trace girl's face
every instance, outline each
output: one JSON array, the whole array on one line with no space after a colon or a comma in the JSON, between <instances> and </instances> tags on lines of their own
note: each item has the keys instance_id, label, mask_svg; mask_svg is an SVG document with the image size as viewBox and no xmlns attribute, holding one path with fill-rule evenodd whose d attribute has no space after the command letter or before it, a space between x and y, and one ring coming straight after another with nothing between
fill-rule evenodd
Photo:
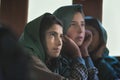
<instances>
[{"instance_id":1,"label":"girl's face","mask_svg":"<svg viewBox=\"0 0 120 80\"><path fill-rule=\"evenodd\" d=\"M85 35L85 23L83 15L79 12L78 12L74 14L72 21L70 24L70 26L67 32L67 34L74 42L75 40L75 42L78 46L82 46L81 45L83 42Z\"/></svg>"},{"instance_id":2,"label":"girl's face","mask_svg":"<svg viewBox=\"0 0 120 80\"><path fill-rule=\"evenodd\" d=\"M57 24L53 24L55 25L51 25L53 26L45 32L45 38L47 50L47 54L50 58L54 58L59 56L62 46L63 43L62 42L63 31L62 26L61 26Z\"/></svg>"},{"instance_id":3,"label":"girl's face","mask_svg":"<svg viewBox=\"0 0 120 80\"><path fill-rule=\"evenodd\" d=\"M96 50L98 48L100 41L100 36L98 30L92 26L89 26L85 28L89 30L92 32L93 38L92 36L92 41L90 45L88 51L89 49L89 52Z\"/></svg>"}]
</instances>

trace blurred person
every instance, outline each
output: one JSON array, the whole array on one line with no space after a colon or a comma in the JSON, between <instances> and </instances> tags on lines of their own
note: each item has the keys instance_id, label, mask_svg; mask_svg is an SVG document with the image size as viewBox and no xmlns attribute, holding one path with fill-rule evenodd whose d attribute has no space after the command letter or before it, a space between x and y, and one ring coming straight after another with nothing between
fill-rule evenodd
<instances>
[{"instance_id":1,"label":"blurred person","mask_svg":"<svg viewBox=\"0 0 120 80\"><path fill-rule=\"evenodd\" d=\"M89 53L93 60L95 65L98 69L99 71L99 75L98 73L100 80L116 80L120 79L120 63L115 57L109 56L109 51L107 47L106 48L107 40L107 33L106 31L99 20L91 16L86 16L85 19L86 25L86 29L91 31L93 36L92 39L92 41L89 47Z\"/></svg>"},{"instance_id":2,"label":"blurred person","mask_svg":"<svg viewBox=\"0 0 120 80\"><path fill-rule=\"evenodd\" d=\"M0 25L0 80L57 80L55 79L59 80L63 80L63 77L57 74L51 72L46 66L46 65L43 64L43 62L30 54L29 54L27 50L22 47L24 46L21 46L18 42L18 40L14 33L11 31L12 30L5 25L1 24ZM39 69L38 67L39 65Z\"/></svg>"},{"instance_id":3,"label":"blurred person","mask_svg":"<svg viewBox=\"0 0 120 80\"><path fill-rule=\"evenodd\" d=\"M26 54L22 47L18 44L17 39L17 38L13 32L5 25L1 23L0 24L0 80L31 80L29 76L29 72L30 56L27 54Z\"/></svg>"}]
</instances>

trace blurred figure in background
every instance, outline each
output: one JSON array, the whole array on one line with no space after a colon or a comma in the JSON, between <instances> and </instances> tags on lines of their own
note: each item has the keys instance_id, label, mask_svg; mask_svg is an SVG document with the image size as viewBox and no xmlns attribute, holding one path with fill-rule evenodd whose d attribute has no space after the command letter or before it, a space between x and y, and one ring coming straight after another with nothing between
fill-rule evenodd
<instances>
[{"instance_id":1,"label":"blurred figure in background","mask_svg":"<svg viewBox=\"0 0 120 80\"><path fill-rule=\"evenodd\" d=\"M16 36L15 35L10 29L6 28L6 26L2 24L0 24L0 80L54 80L58 79L58 80L62 80L62 78L59 79L58 77L60 77L60 75L55 74L50 71L46 66L46 65L41 62L43 61L41 61L35 57L28 53L28 51L27 51L19 44ZM39 65L39 69L38 67Z\"/></svg>"},{"instance_id":2,"label":"blurred figure in background","mask_svg":"<svg viewBox=\"0 0 120 80\"><path fill-rule=\"evenodd\" d=\"M100 80L118 80L118 79L120 80L120 63L115 57L109 56L109 51L107 47L106 48L107 40L107 33L106 31L99 20L95 18L90 16L86 16L85 19L86 25L86 29L91 31L93 36L92 41L88 49L89 51L89 53L91 57L94 62L95 66L98 68L99 72L99 75L98 73Z\"/></svg>"},{"instance_id":3,"label":"blurred figure in background","mask_svg":"<svg viewBox=\"0 0 120 80\"><path fill-rule=\"evenodd\" d=\"M18 44L17 39L17 38L12 31L5 26L7 25L0 24L0 80L30 80L29 73L29 72L30 56L24 52L23 48Z\"/></svg>"}]
</instances>

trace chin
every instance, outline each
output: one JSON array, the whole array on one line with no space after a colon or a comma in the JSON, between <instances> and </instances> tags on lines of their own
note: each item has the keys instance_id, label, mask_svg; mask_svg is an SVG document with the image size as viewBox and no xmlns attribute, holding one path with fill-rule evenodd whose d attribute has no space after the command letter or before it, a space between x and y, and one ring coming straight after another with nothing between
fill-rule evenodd
<instances>
[{"instance_id":1,"label":"chin","mask_svg":"<svg viewBox=\"0 0 120 80\"><path fill-rule=\"evenodd\" d=\"M76 44L79 46L81 46L83 44L80 42Z\"/></svg>"},{"instance_id":2,"label":"chin","mask_svg":"<svg viewBox=\"0 0 120 80\"><path fill-rule=\"evenodd\" d=\"M59 57L59 54L55 55L53 57L55 58Z\"/></svg>"},{"instance_id":3,"label":"chin","mask_svg":"<svg viewBox=\"0 0 120 80\"><path fill-rule=\"evenodd\" d=\"M53 56L53 58L58 58L58 56Z\"/></svg>"}]
</instances>

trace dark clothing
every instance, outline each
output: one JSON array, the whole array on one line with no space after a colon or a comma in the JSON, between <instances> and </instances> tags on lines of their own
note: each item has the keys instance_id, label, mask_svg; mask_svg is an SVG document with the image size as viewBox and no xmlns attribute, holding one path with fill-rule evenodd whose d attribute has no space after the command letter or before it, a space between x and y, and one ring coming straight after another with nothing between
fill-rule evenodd
<instances>
[{"instance_id":1,"label":"dark clothing","mask_svg":"<svg viewBox=\"0 0 120 80\"><path fill-rule=\"evenodd\" d=\"M79 75L80 73L83 75L80 75L84 77L80 79L83 80L99 80L97 76L98 72L97 67L96 69L92 62L90 57L84 58L84 59L79 57L75 59L70 59L66 57L60 57L57 61L56 63L53 63L49 65L47 65L49 68L50 69L54 72L61 74L61 75L66 77L73 76L75 78L76 76L76 80L78 80L76 75ZM75 69L77 70L73 72L72 73L75 73L73 74L72 74L72 76L70 71L74 69ZM79 70L81 71L79 73L77 72L76 71ZM55 64L57 64L56 68L55 69Z\"/></svg>"},{"instance_id":2,"label":"dark clothing","mask_svg":"<svg viewBox=\"0 0 120 80\"><path fill-rule=\"evenodd\" d=\"M61 57L59 57L59 60L58 58L56 63L49 64L47 65L49 69L50 69L54 72L58 73L63 76L66 77L68 77L69 78L70 76L70 79L80 80L78 79L83 80L87 80L88 76L87 68L86 68L84 60L82 58L78 58L80 57L70 60L72 59L68 59ZM82 75L80 76L75 76L77 75ZM56 64L56 68L55 66Z\"/></svg>"},{"instance_id":3,"label":"dark clothing","mask_svg":"<svg viewBox=\"0 0 120 80\"><path fill-rule=\"evenodd\" d=\"M107 47L106 46L104 50L102 54L101 52L102 57L95 60L94 61L94 57L92 57L93 56L97 53L100 47L102 47L102 44L106 44L107 42L107 33L106 31L99 20L90 16L86 16L85 19L86 24L86 28L91 27L95 28L99 33L100 37L100 44L98 48L97 49L90 52L89 52L91 56L94 62L94 65L98 68L99 72L99 73L98 75L100 80L118 80L118 79L120 80L120 63L117 59L117 58L110 56L109 55L109 51Z\"/></svg>"},{"instance_id":4,"label":"dark clothing","mask_svg":"<svg viewBox=\"0 0 120 80\"><path fill-rule=\"evenodd\" d=\"M95 61L95 66L98 68L99 72L98 77L99 75L100 80L115 80L120 79L120 63L117 59L113 57L108 56L103 58L102 58Z\"/></svg>"},{"instance_id":5,"label":"dark clothing","mask_svg":"<svg viewBox=\"0 0 120 80\"><path fill-rule=\"evenodd\" d=\"M88 80L99 80L98 75L97 75L99 71L98 70L94 65L93 62L90 57L85 57L87 58L84 58L87 68L88 72Z\"/></svg>"}]
</instances>

